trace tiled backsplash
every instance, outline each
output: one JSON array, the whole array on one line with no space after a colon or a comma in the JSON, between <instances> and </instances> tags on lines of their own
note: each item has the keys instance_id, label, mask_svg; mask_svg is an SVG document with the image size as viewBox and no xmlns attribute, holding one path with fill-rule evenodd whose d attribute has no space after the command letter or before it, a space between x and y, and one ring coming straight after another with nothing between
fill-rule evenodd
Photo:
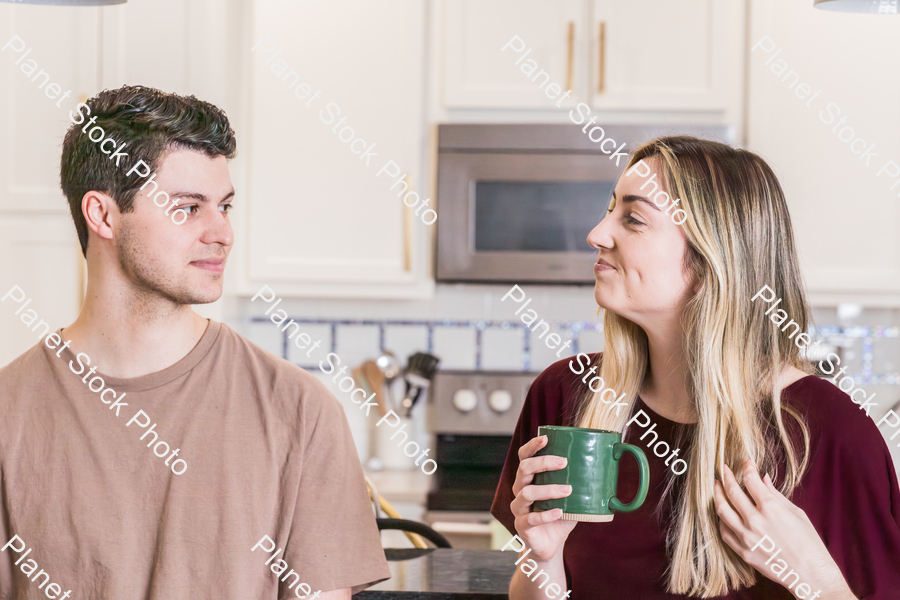
<instances>
[{"instance_id":1,"label":"tiled backsplash","mask_svg":"<svg viewBox=\"0 0 900 600\"><path fill-rule=\"evenodd\" d=\"M323 347L354 363L377 356L384 350L392 350L400 359L416 351L424 351L441 357L441 369L521 371L540 371L558 359L544 343L520 321L385 320L312 319L288 316L316 339L323 339ZM306 369L316 368L316 364L305 357L303 352L294 349L288 338L288 332L278 332L268 317L252 317L250 321L250 338L275 353ZM602 343L602 326L599 322L553 323L549 333L557 333L562 339L563 344L571 339L572 343L560 357L567 357L580 351L580 336L588 333L601 334L592 336L590 345L594 347L599 339ZM280 338L276 347L273 332Z\"/></svg>"},{"instance_id":2,"label":"tiled backsplash","mask_svg":"<svg viewBox=\"0 0 900 600\"><path fill-rule=\"evenodd\" d=\"M302 299L286 298L279 308L286 312L315 340L322 340L322 346L307 359L305 350L300 350L263 314L268 306L245 298L233 303L230 323L257 344L315 374L343 403L361 458L365 463L374 445L371 419L361 415L318 367L318 362L329 350L340 355L343 364L354 366L379 355L382 350L391 350L402 363L415 351L427 351L441 358L441 370L502 370L539 372L558 359L555 353L514 315L518 305L500 300L511 286L471 285L439 285L433 298L426 301ZM885 309L867 309L851 319L835 308L817 307L812 311L817 333L830 345L841 347L841 363L859 386L864 384L868 395L877 394L878 407L871 415L876 421L900 399L900 311ZM564 358L580 352L595 352L603 350L602 324L598 320L591 287L525 286L525 291L533 301L530 305L564 341L572 340L573 344L559 355ZM415 434L420 443L429 443L425 410L414 411ZM900 465L900 449L889 443L896 462ZM402 382L397 382L394 394L402 394Z\"/></svg>"},{"instance_id":3,"label":"tiled backsplash","mask_svg":"<svg viewBox=\"0 0 900 600\"><path fill-rule=\"evenodd\" d=\"M401 361L416 351L430 352L441 358L441 369L470 369L524 371L541 371L557 359L557 350L552 350L514 314L520 305L502 299L512 285L438 285L433 299L419 301L286 299L280 306L314 339L324 340L322 347L338 353L346 363L357 364L390 349ZM833 308L821 307L814 310L815 332L828 343L842 348L842 363L860 384L900 386L900 312L892 310L867 309L850 320ZM522 289L533 300L529 306L565 341L572 340L572 346L561 353L560 358L579 352L597 352L603 350L603 333L592 288L579 286L526 286ZM318 363L293 346L264 313L268 306L243 299L235 303L232 320L252 340L272 352L304 367L315 367Z\"/></svg>"},{"instance_id":4,"label":"tiled backsplash","mask_svg":"<svg viewBox=\"0 0 900 600\"><path fill-rule=\"evenodd\" d=\"M512 286L490 285L443 284L437 286L435 296L427 301L373 300L288 299L280 306L314 338L323 340L323 347L338 353L346 363L357 364L388 348L402 361L415 351L426 351L441 357L441 369L464 369L541 371L557 359L556 350L551 350L514 315L519 305L502 299ZM867 309L852 319L840 318L836 308L821 307L814 309L815 332L830 344L842 347L842 362L859 384L900 386L900 312L893 310ZM559 355L563 357L580 352L597 352L603 349L602 326L597 317L592 288L581 286L524 286L523 290L534 300L530 305L565 341L572 339L573 345ZM233 321L252 341L304 368L318 365L295 347L263 314L267 307L263 303L240 299L233 307Z\"/></svg>"},{"instance_id":5,"label":"tiled backsplash","mask_svg":"<svg viewBox=\"0 0 900 600\"><path fill-rule=\"evenodd\" d=\"M564 343L571 340L573 344L560 355L566 358L582 351L593 352L602 350L602 324L598 321L552 322L550 331L540 335L528 329L521 321L453 320L390 320L338 319L290 317L315 339L323 339L323 346L353 364L376 356L385 350L392 350L400 359L416 351L424 351L441 357L441 369L499 370L508 371L541 371L559 358L541 339L550 333L557 333ZM843 363L851 365L846 374L853 376L858 384L883 385L900 385L900 373L893 369L894 362L884 359L876 362L876 348L893 355L900 340L900 326L850 326L826 325L815 328L811 339L822 338L828 345L843 347ZM281 333L266 316L250 318L249 338L273 352L306 369L314 369L317 365L289 343L288 332Z\"/></svg>"}]
</instances>

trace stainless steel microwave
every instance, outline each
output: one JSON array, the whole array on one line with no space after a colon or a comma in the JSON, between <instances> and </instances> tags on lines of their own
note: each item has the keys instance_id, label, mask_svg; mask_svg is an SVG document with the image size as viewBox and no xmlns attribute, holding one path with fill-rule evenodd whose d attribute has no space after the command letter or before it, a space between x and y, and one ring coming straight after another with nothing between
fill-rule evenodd
<instances>
[{"instance_id":1,"label":"stainless steel microwave","mask_svg":"<svg viewBox=\"0 0 900 600\"><path fill-rule=\"evenodd\" d=\"M616 181L628 162L628 156L611 158L617 148L627 154L644 142L659 136L685 134L732 143L732 128L711 126L602 126L602 140L614 139L615 146L593 142L578 124L525 124L519 125L449 124L439 126L437 250L436 255L436 278L443 282L488 282L594 284L593 265L596 253L586 242L587 235L604 216Z\"/></svg>"}]
</instances>

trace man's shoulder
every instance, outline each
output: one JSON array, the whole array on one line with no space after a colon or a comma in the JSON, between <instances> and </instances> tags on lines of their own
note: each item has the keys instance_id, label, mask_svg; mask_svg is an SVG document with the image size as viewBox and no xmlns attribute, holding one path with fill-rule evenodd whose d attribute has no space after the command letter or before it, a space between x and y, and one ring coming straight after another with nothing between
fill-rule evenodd
<instances>
[{"instance_id":1,"label":"man's shoulder","mask_svg":"<svg viewBox=\"0 0 900 600\"><path fill-rule=\"evenodd\" d=\"M256 344L224 324L220 324L221 330L217 342L219 355L226 358L237 370L246 372L248 376L254 379L256 384L271 392L274 399L283 402L322 402L340 404L322 382L313 374L283 358L278 356Z\"/></svg>"},{"instance_id":2,"label":"man's shoulder","mask_svg":"<svg viewBox=\"0 0 900 600\"><path fill-rule=\"evenodd\" d=\"M225 324L220 322L221 330L217 342L221 351L234 353L233 360L244 362L247 367L263 370L269 373L276 373L286 377L293 377L302 380L310 377L314 378L310 373L298 366L256 344Z\"/></svg>"},{"instance_id":3,"label":"man's shoulder","mask_svg":"<svg viewBox=\"0 0 900 600\"><path fill-rule=\"evenodd\" d=\"M4 399L12 396L11 391L17 389L21 389L23 383L30 381L34 382L43 379L51 370L48 363L46 354L42 348L42 342L39 342L4 366L0 370L0 404Z\"/></svg>"}]
</instances>

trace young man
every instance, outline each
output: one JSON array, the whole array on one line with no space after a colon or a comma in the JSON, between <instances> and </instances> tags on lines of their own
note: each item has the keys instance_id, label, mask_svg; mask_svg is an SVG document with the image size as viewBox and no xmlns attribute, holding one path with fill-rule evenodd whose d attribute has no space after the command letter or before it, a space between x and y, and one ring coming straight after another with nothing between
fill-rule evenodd
<instances>
[{"instance_id":1,"label":"young man","mask_svg":"<svg viewBox=\"0 0 900 600\"><path fill-rule=\"evenodd\" d=\"M127 600L343 598L389 576L354 445L340 404L314 376L250 343L223 324L199 317L190 305L216 301L222 293L225 264L234 239L228 215L234 195L226 161L235 155L235 138L224 112L208 103L143 87L126 87L98 94L69 115L73 122L62 145L61 181L88 265L88 283L83 309L74 324L47 336L0 372L0 600L36 597Z\"/></svg>"}]
</instances>

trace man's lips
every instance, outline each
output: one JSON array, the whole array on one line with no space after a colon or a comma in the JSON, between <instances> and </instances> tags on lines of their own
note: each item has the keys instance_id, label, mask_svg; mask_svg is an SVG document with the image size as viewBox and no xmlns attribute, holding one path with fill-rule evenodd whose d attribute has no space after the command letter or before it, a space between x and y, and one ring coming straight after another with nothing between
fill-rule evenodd
<instances>
[{"instance_id":1,"label":"man's lips","mask_svg":"<svg viewBox=\"0 0 900 600\"><path fill-rule=\"evenodd\" d=\"M221 257L216 257L202 260L194 261L190 263L193 266L201 268L209 271L218 272L223 272L224 270L225 258Z\"/></svg>"}]
</instances>

